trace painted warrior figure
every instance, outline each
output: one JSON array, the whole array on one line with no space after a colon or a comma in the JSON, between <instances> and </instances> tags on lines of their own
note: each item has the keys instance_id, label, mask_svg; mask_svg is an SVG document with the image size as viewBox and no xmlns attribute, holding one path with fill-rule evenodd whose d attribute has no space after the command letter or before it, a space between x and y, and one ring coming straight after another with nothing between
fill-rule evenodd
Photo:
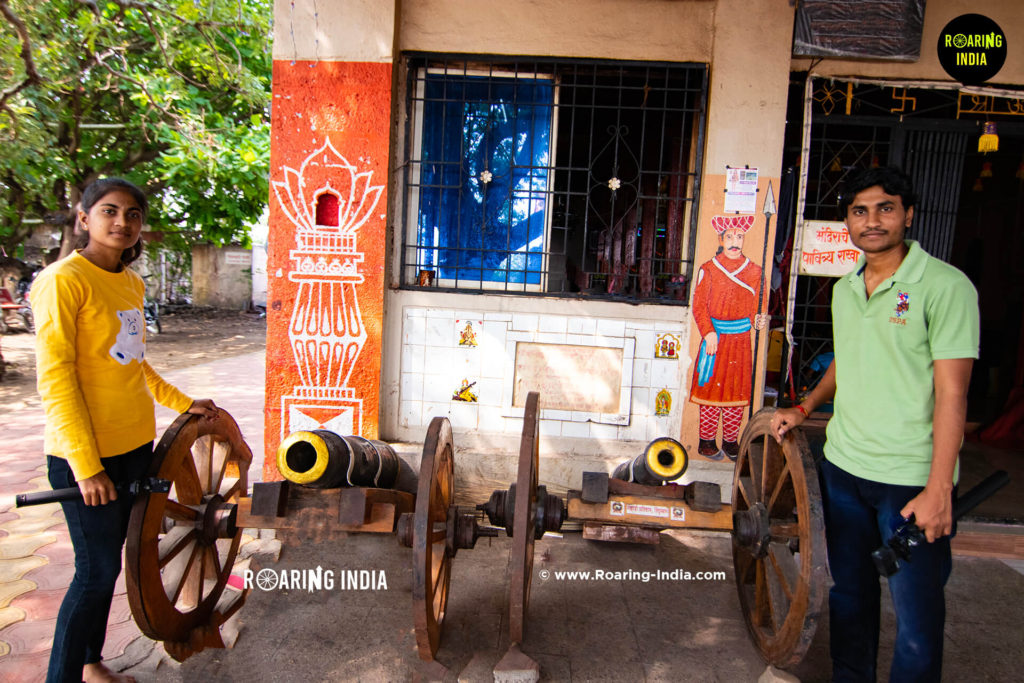
<instances>
[{"instance_id":1,"label":"painted warrior figure","mask_svg":"<svg viewBox=\"0 0 1024 683\"><path fill-rule=\"evenodd\" d=\"M751 400L752 347L751 328L762 329L767 321L767 315L757 315L762 269L742 253L744 237L755 221L752 216L714 216L711 223L717 233L720 245L715 257L700 266L694 292L692 309L696 325L702 340L694 368L689 401L699 405L699 454L713 460L721 460L725 457L735 460L739 452L738 437L745 408ZM720 422L722 426L722 448L717 447L716 438Z\"/></svg>"}]
</instances>

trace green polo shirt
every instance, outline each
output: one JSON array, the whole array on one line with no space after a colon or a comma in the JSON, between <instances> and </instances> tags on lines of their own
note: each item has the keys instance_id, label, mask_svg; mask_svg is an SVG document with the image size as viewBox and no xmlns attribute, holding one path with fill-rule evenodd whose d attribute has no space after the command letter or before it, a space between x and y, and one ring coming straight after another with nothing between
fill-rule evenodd
<instances>
[{"instance_id":1,"label":"green polo shirt","mask_svg":"<svg viewBox=\"0 0 1024 683\"><path fill-rule=\"evenodd\" d=\"M933 360L979 357L979 316L976 291L965 275L955 268L927 254L915 241L908 240L909 251L895 275L880 283L868 300L863 275L866 265L863 255L852 272L834 283L832 309L837 387L834 416L828 424L825 454L829 461L857 477L884 483L913 486L926 485L932 459L934 394Z\"/></svg>"}]
</instances>

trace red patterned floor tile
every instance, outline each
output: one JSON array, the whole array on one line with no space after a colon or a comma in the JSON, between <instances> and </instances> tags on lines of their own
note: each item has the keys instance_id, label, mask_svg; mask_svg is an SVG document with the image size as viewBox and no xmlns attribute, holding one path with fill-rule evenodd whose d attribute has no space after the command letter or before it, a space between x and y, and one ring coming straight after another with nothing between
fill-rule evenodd
<instances>
[{"instance_id":1,"label":"red patterned floor tile","mask_svg":"<svg viewBox=\"0 0 1024 683\"><path fill-rule=\"evenodd\" d=\"M108 623L112 625L127 621L132 619L131 609L126 595L114 596L111 607Z\"/></svg>"},{"instance_id":2,"label":"red patterned floor tile","mask_svg":"<svg viewBox=\"0 0 1024 683\"><path fill-rule=\"evenodd\" d=\"M34 581L37 585L39 590L49 590L56 589L65 590L69 586L74 575L74 565L59 564L55 565L48 564L27 572L22 578Z\"/></svg>"},{"instance_id":3,"label":"red patterned floor tile","mask_svg":"<svg viewBox=\"0 0 1024 683\"><path fill-rule=\"evenodd\" d=\"M5 468L0 474L0 484L22 483L38 476L40 473L31 470L23 469L20 470L11 468Z\"/></svg>"},{"instance_id":4,"label":"red patterned floor tile","mask_svg":"<svg viewBox=\"0 0 1024 683\"><path fill-rule=\"evenodd\" d=\"M116 624L112 624L108 626L106 638L102 655L104 659L112 659L123 654L129 644L142 635L140 631L133 621L129 620Z\"/></svg>"},{"instance_id":5,"label":"red patterned floor tile","mask_svg":"<svg viewBox=\"0 0 1024 683\"><path fill-rule=\"evenodd\" d=\"M74 565L74 550L70 540L65 533L59 534L56 541L41 547L36 550L35 554L46 557L51 565Z\"/></svg>"},{"instance_id":6,"label":"red patterned floor tile","mask_svg":"<svg viewBox=\"0 0 1024 683\"><path fill-rule=\"evenodd\" d=\"M31 621L51 619L56 619L59 608L65 593L65 589L55 589L51 590L33 590L16 598L11 602L11 606L19 608L26 612L26 621Z\"/></svg>"},{"instance_id":7,"label":"red patterned floor tile","mask_svg":"<svg viewBox=\"0 0 1024 683\"><path fill-rule=\"evenodd\" d=\"M0 638L10 644L11 648L10 656L47 652L51 649L56 622L56 618L34 621L24 621L13 624L4 629L0 634Z\"/></svg>"},{"instance_id":8,"label":"red patterned floor tile","mask_svg":"<svg viewBox=\"0 0 1024 683\"><path fill-rule=\"evenodd\" d=\"M45 679L48 666L49 650L42 652L15 656L9 655L0 660L0 683L23 683L41 681Z\"/></svg>"}]
</instances>

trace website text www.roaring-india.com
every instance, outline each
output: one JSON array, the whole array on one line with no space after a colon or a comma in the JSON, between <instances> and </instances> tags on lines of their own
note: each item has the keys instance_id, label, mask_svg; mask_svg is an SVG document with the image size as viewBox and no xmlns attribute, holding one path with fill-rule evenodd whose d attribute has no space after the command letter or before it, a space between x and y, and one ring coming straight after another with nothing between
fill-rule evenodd
<instances>
[{"instance_id":1,"label":"website text www.roaring-india.com","mask_svg":"<svg viewBox=\"0 0 1024 683\"><path fill-rule=\"evenodd\" d=\"M558 581L636 581L646 583L652 581L725 581L727 576L725 571L702 571L692 572L684 569L643 571L631 570L618 570L614 571L598 569L571 571L541 569L538 576L543 580L553 578Z\"/></svg>"}]
</instances>

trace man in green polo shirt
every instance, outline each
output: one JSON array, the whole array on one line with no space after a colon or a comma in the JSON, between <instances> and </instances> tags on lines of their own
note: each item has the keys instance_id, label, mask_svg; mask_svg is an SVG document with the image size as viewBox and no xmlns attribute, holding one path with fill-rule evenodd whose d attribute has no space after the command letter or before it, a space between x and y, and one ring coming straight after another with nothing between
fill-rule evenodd
<instances>
[{"instance_id":1,"label":"man in green polo shirt","mask_svg":"<svg viewBox=\"0 0 1024 683\"><path fill-rule=\"evenodd\" d=\"M777 410L771 428L779 440L813 410L834 397L835 413L828 426L824 460L820 469L830 569L835 584L830 593L831 650L834 681L875 681L879 634L880 582L870 554L887 540L911 514L930 542L913 548L910 562L888 580L898 626L890 681L940 681L942 658L945 584L951 569L952 504L966 411L966 398L973 360L978 356L979 320L976 289L960 271L926 253L917 243L903 238L913 219L916 199L910 179L899 168L871 168L850 176L839 202L853 243L865 253L852 272L834 284L832 306L835 358L819 385L797 407Z\"/></svg>"}]
</instances>

